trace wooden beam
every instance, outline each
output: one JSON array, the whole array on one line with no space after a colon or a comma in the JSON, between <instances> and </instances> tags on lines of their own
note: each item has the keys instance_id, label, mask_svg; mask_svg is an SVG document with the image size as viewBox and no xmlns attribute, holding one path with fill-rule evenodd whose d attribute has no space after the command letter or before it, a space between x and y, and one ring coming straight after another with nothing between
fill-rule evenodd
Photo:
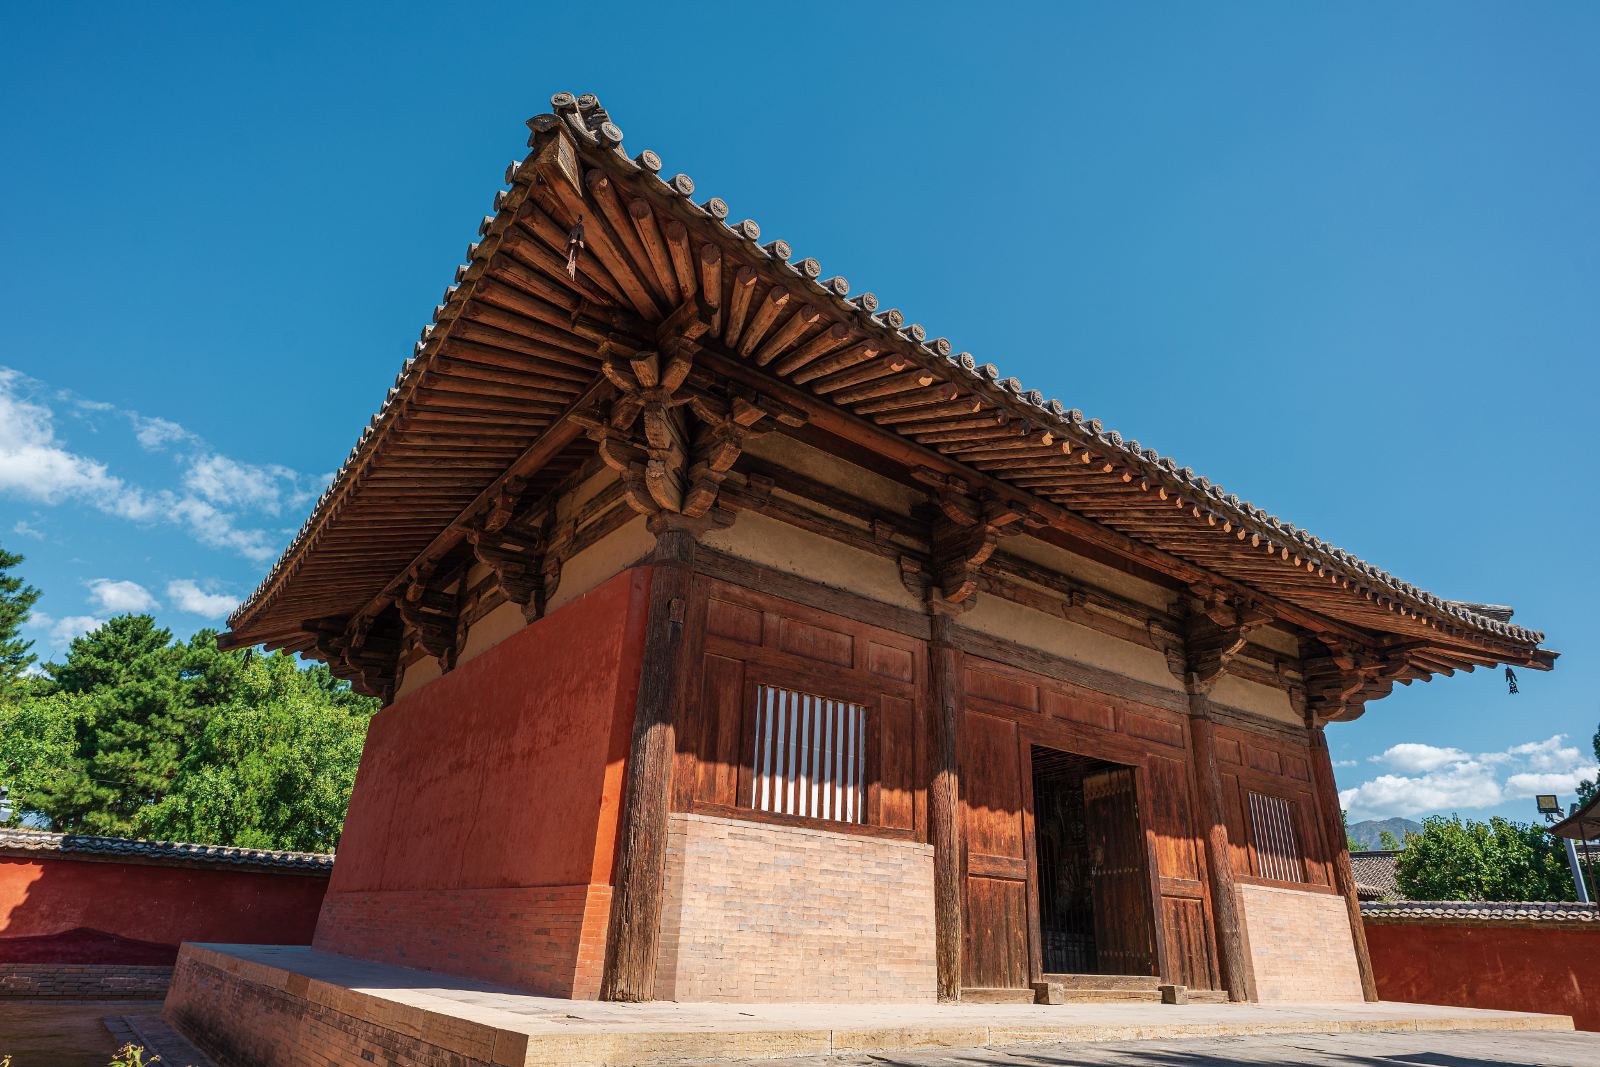
<instances>
[{"instance_id":1,"label":"wooden beam","mask_svg":"<svg viewBox=\"0 0 1600 1067\"><path fill-rule=\"evenodd\" d=\"M494 501L509 480L534 473L583 435L583 431L570 417L571 413L590 405L611 388L608 382L600 378L571 403L564 414L553 422L502 474L482 490L471 502L461 509L456 519L442 531L415 557L418 563L437 558L465 541L468 527L467 520ZM393 579L357 613L357 617L374 615L390 602L407 577L403 571Z\"/></svg>"},{"instance_id":2,"label":"wooden beam","mask_svg":"<svg viewBox=\"0 0 1600 1067\"><path fill-rule=\"evenodd\" d=\"M951 474L963 474L979 486L1016 495L1018 490L1002 480L979 473L943 455L814 398L708 348L699 358L704 365L727 377L766 391L808 412L811 428L858 444L912 470L924 467ZM1273 598L1261 596L1259 592L1081 517L1048 502L1041 502L1040 509L1048 514L1052 528L1113 555L1185 582L1210 580L1241 594L1248 594L1272 610L1275 616L1313 631L1334 633L1361 645L1371 644L1371 637L1356 628Z\"/></svg>"}]
</instances>

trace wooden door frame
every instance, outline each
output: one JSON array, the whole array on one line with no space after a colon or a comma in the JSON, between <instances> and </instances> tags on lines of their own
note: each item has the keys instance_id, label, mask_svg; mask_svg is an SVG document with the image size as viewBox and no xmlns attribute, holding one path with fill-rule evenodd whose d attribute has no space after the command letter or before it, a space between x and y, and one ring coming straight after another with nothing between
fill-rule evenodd
<instances>
[{"instance_id":1,"label":"wooden door frame","mask_svg":"<svg viewBox=\"0 0 1600 1067\"><path fill-rule=\"evenodd\" d=\"M1039 894L1040 890L1034 817L1032 749L1037 746L1126 767L1134 771L1138 824L1145 843L1145 858L1149 885L1148 904L1158 972L1161 981L1171 981L1171 972L1162 920L1160 877L1154 832L1145 816L1150 787L1144 757L1130 764L1068 744L1056 743L1058 735L1019 724L1018 735L1021 783L1023 848L1026 867L1025 897L1027 922L1026 939L1029 958L1029 982L1043 982L1042 933Z\"/></svg>"}]
</instances>

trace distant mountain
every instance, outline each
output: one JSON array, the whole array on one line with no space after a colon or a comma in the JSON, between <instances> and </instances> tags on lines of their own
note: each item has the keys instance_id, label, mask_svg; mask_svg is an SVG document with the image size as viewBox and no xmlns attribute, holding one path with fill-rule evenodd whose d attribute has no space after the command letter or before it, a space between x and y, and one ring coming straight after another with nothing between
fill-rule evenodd
<instances>
[{"instance_id":1,"label":"distant mountain","mask_svg":"<svg viewBox=\"0 0 1600 1067\"><path fill-rule=\"evenodd\" d=\"M1420 833L1422 829L1421 823L1403 818L1391 818L1382 820L1368 820L1348 824L1348 835L1364 849L1373 850L1380 848L1380 833L1386 830L1393 834L1397 842L1403 844L1406 833Z\"/></svg>"}]
</instances>

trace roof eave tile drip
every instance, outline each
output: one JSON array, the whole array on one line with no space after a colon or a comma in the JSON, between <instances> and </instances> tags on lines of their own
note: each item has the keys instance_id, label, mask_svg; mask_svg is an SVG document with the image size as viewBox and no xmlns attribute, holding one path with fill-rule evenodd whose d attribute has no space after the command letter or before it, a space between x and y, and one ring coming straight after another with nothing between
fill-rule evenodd
<instances>
[{"instance_id":1,"label":"roof eave tile drip","mask_svg":"<svg viewBox=\"0 0 1600 1067\"><path fill-rule=\"evenodd\" d=\"M1208 514L1242 528L1315 568L1345 579L1420 614L1537 651L1545 635L1432 594L1282 520L1175 462L1035 390L1024 390L1017 379L1004 377L993 363L978 364L968 352L954 353L946 338L932 338L897 312L876 314L877 300L849 299L846 280L836 277L820 281L821 267L811 258L797 266L769 248L786 242L773 242L763 251L755 222L726 223L727 205L715 198L695 204L692 179L679 174L669 181L659 178L660 157L649 149L631 158L622 148L622 133L593 94L552 96L553 112L528 120L535 134L558 127L571 133L588 162L629 177L645 174L657 178L664 196L677 196L687 221L722 227L719 236L744 242L761 255L751 257L762 269L783 271L806 281L814 299L832 302L866 332L874 333L927 368L967 387L1028 424L1067 435L1075 441L1118 456L1120 462L1154 484L1182 493ZM484 216L469 254L410 357L405 360L393 386L299 532L259 586L229 617L230 628L241 630L270 603L326 522L335 517L393 418L409 398L428 359L466 299L503 232L517 214L530 186L519 161L506 170L506 188L495 192L492 215Z\"/></svg>"},{"instance_id":2,"label":"roof eave tile drip","mask_svg":"<svg viewBox=\"0 0 1600 1067\"><path fill-rule=\"evenodd\" d=\"M329 873L335 860L333 855L161 841L151 841L93 835L65 834L23 829L0 829L0 853L11 855L49 854L69 858L84 856L99 859L126 859L144 862L194 864L235 868L269 869L297 873Z\"/></svg>"},{"instance_id":3,"label":"roof eave tile drip","mask_svg":"<svg viewBox=\"0 0 1600 1067\"><path fill-rule=\"evenodd\" d=\"M1600 906L1571 902L1399 901L1401 902L1361 903L1361 913L1366 923L1474 924L1568 924L1591 925L1600 923Z\"/></svg>"}]
</instances>

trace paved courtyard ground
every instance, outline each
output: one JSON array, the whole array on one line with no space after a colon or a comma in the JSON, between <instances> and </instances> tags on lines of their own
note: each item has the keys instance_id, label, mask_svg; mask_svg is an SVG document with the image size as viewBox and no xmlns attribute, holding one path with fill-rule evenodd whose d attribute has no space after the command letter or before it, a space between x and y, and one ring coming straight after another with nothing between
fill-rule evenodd
<instances>
[{"instance_id":1,"label":"paved courtyard ground","mask_svg":"<svg viewBox=\"0 0 1600 1067\"><path fill-rule=\"evenodd\" d=\"M948 1051L739 1061L739 1067L906 1067L1198 1067L1304 1065L1311 1067L1600 1067L1600 1034L1571 1032L1447 1031L1428 1033L1381 1032L1324 1036L1310 1035L1210 1038L1171 1041L1144 1041L1104 1044L1033 1044L1008 1049L968 1049ZM715 1067L734 1067L726 1060Z\"/></svg>"},{"instance_id":2,"label":"paved courtyard ground","mask_svg":"<svg viewBox=\"0 0 1600 1067\"><path fill-rule=\"evenodd\" d=\"M1284 1035L1119 1042L1105 1044L1051 1043L1001 1048L731 1061L717 1060L714 1067L1080 1067L1198 1067L1304 1065L1311 1067L1600 1067L1600 1034L1533 1031L1444 1031L1436 1032L1378 1032L1332 1035ZM159 1007L151 1001L54 1001L0 1000L0 1058L11 1054L14 1067L104 1067L120 1041L101 1020L121 1015L148 1016Z\"/></svg>"},{"instance_id":3,"label":"paved courtyard ground","mask_svg":"<svg viewBox=\"0 0 1600 1067\"><path fill-rule=\"evenodd\" d=\"M131 1001L97 1000L85 1001L0 998L0 1060L10 1054L13 1067L105 1067L120 1043L103 1024L103 1018L159 1009L159 1002L147 999Z\"/></svg>"}]
</instances>

